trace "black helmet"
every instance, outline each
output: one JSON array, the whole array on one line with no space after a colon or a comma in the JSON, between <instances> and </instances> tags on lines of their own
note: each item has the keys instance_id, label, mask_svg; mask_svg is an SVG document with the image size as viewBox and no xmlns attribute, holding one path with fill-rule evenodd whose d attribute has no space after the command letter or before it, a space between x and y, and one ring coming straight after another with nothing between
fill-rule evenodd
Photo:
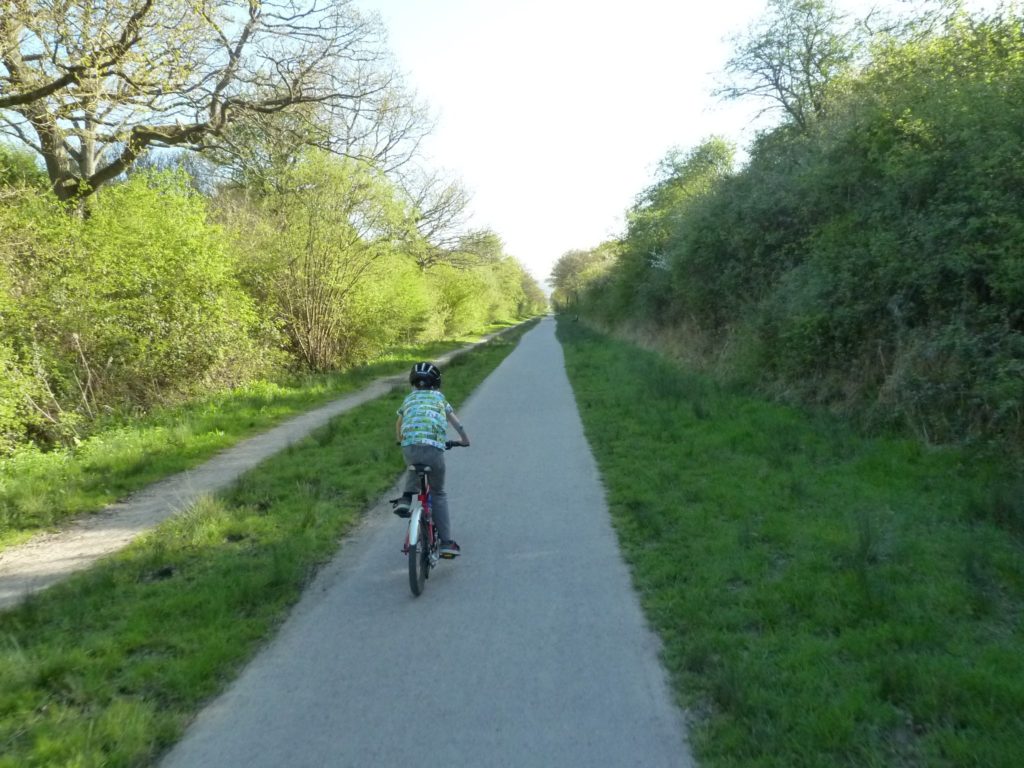
<instances>
[{"instance_id":1,"label":"black helmet","mask_svg":"<svg viewBox=\"0 0 1024 768\"><path fill-rule=\"evenodd\" d=\"M409 378L410 384L415 387L421 389L427 388L434 389L440 388L441 384L441 372L437 366L429 362L421 362L414 365L410 373Z\"/></svg>"}]
</instances>

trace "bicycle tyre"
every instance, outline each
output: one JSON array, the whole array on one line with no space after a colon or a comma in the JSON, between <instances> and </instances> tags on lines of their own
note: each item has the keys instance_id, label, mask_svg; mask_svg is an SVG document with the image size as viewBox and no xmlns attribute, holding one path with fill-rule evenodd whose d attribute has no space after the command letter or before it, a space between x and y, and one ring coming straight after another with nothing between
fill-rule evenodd
<instances>
[{"instance_id":1,"label":"bicycle tyre","mask_svg":"<svg viewBox=\"0 0 1024 768\"><path fill-rule=\"evenodd\" d=\"M429 568L429 547L427 539L426 525L420 525L419 534L415 544L410 543L409 554L409 581L411 590L414 596L419 596L423 591Z\"/></svg>"}]
</instances>

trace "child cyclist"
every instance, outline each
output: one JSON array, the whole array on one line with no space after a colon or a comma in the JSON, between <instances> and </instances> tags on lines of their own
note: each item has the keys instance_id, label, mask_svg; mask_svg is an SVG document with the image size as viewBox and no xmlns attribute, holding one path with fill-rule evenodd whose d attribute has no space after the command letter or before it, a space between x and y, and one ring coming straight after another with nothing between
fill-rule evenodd
<instances>
[{"instance_id":1,"label":"child cyclist","mask_svg":"<svg viewBox=\"0 0 1024 768\"><path fill-rule=\"evenodd\" d=\"M441 373L437 366L429 362L420 362L413 366L408 379L414 390L407 395L397 412L396 439L401 446L407 465L421 463L431 466L430 483L433 516L438 527L441 540L441 554L451 557L460 555L459 545L452 539L445 484L445 461L446 423L450 423L460 436L460 445L470 446L469 438L454 410L440 391ZM395 504L394 513L407 518L412 498L418 491L418 482L414 471L406 473L403 498Z\"/></svg>"}]
</instances>

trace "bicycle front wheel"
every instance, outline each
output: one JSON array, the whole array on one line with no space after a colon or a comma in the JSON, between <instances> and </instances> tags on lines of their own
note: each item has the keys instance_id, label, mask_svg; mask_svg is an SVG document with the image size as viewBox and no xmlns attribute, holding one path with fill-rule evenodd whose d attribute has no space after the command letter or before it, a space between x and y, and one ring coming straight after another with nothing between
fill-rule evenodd
<instances>
[{"instance_id":1,"label":"bicycle front wheel","mask_svg":"<svg viewBox=\"0 0 1024 768\"><path fill-rule=\"evenodd\" d=\"M408 556L409 580L411 591L417 597L422 593L428 573L430 556L426 525L419 525L419 534L415 543L410 543Z\"/></svg>"}]
</instances>

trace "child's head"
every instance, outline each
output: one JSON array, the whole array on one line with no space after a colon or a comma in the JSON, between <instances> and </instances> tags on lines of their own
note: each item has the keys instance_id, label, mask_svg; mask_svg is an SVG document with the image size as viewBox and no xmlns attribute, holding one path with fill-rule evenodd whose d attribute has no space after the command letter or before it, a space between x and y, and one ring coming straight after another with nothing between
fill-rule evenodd
<instances>
[{"instance_id":1,"label":"child's head","mask_svg":"<svg viewBox=\"0 0 1024 768\"><path fill-rule=\"evenodd\" d=\"M441 385L441 371L437 366L429 362L421 362L414 365L410 372L409 379L411 385L417 389L440 389Z\"/></svg>"}]
</instances>

